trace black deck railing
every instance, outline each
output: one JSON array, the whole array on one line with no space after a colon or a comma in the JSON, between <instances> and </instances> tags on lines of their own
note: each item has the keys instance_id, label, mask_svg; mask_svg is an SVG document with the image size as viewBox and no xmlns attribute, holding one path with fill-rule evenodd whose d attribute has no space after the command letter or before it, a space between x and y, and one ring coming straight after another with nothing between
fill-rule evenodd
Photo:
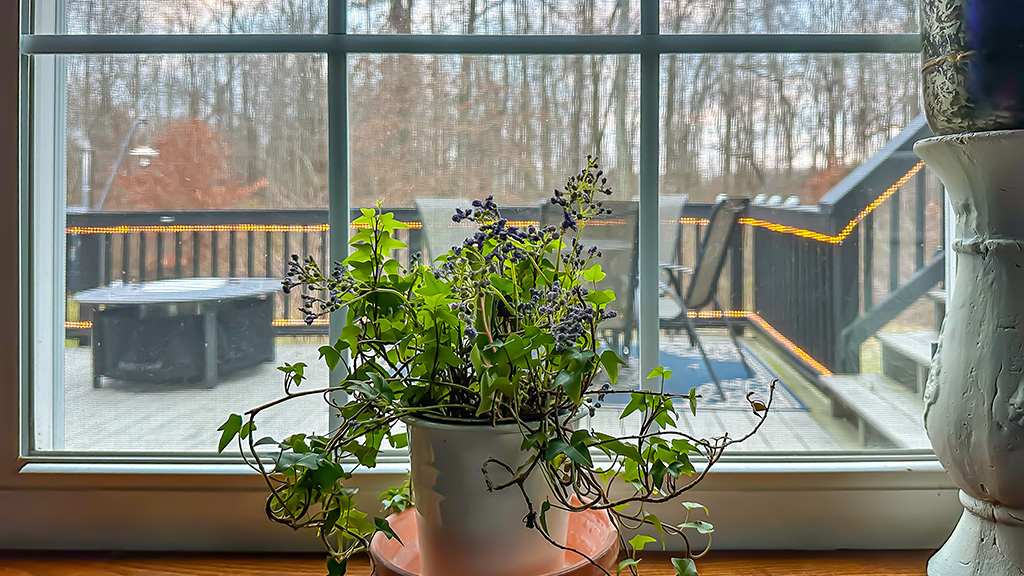
<instances>
[{"instance_id":1,"label":"black deck railing","mask_svg":"<svg viewBox=\"0 0 1024 576\"><path fill-rule=\"evenodd\" d=\"M744 233L733 241L719 288L719 300L729 309L755 315L762 321L747 324L763 330L765 322L789 341L792 358L812 372L817 364L835 372L855 372L860 370L860 344L941 280L942 253L928 254L942 245L926 246L926 227L943 229L944 211L939 217L926 211L925 174L909 147L928 132L923 121L908 128L877 156L854 171L814 207L751 206L742 221ZM311 255L326 266L328 259L327 210L239 210L168 212L116 212L68 213L68 293L111 283L205 276L283 277L290 254ZM692 267L699 259L698 248L712 204L689 203L684 212L676 262ZM279 334L326 333L326 325L305 326L297 310L297 295L277 294L275 321ZM395 256L405 261L423 245L419 213L413 208L385 208L412 226L398 237L410 246ZM511 220L539 221L540 205L507 209L504 214ZM88 313L83 309L69 327L69 337L88 338ZM879 271L887 278L888 292L877 304L874 297ZM907 219L901 217L901 202L909 204L914 218L907 234ZM901 259L913 259L913 273L901 275ZM889 225L882 229L874 224L878 214L888 214ZM901 198L900 189L914 186L910 203ZM888 251L887 261L880 261L875 254L877 245Z\"/></svg>"}]
</instances>

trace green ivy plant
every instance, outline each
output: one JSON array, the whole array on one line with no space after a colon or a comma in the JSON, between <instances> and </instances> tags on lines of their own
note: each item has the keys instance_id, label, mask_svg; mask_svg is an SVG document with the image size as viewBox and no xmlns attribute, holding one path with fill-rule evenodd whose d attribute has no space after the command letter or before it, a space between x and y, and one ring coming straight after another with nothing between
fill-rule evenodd
<instances>
[{"instance_id":1,"label":"green ivy plant","mask_svg":"<svg viewBox=\"0 0 1024 576\"><path fill-rule=\"evenodd\" d=\"M703 554L689 544L692 534L709 535L713 525L701 519L668 525L648 508L676 500L702 480L727 447L754 435L772 404L750 400L758 423L744 437L704 439L677 430L678 401L695 415L699 396L614 388L623 359L600 343L601 324L614 316L615 293L599 288L603 277L600 248L584 245L583 232L592 219L611 213L601 200L612 193L595 159L589 157L586 166L549 199L563 210L559 225L516 227L503 218L492 197L475 201L469 210L457 210L452 220L474 222L477 232L428 265L417 260L406 268L391 255L406 246L394 233L408 226L380 209L364 209L355 222L350 255L326 274L312 258L293 257L282 289L300 289L306 322L337 311L346 318L338 340L319 349L321 359L341 380L335 387L307 388L304 363L282 364L285 396L241 414L232 414L221 427L220 452L235 440L246 462L262 475L270 492L265 509L271 519L295 528L314 528L328 551L328 574L343 575L350 556L366 550L377 531L396 539L385 517L357 509L349 480L363 468L374 468L383 445L405 448L408 438L394 426L409 417L487 425L515 422L521 426L526 463L517 468L489 459L481 478L491 490L521 489L530 475L543 474L554 494L552 501L528 502L525 524L548 538L545 516L550 509L607 511L621 531L647 529L659 538L639 534L627 542L630 554L617 568L635 575L641 560L635 553L655 542L677 537L682 543L683 557L671 560L678 575L697 574L693 559ZM297 433L282 439L256 436L258 414L286 402L317 394L340 413L340 424L327 435ZM629 397L619 416L640 415L640 425L632 435L615 436L576 426L580 415L591 414L612 394ZM383 511L401 511L411 505L408 483L382 494ZM498 485L487 476L488 467L502 467L512 478ZM664 385L672 371L657 367L648 377ZM706 510L698 503L680 502L687 511ZM699 471L692 462L696 456L706 461Z\"/></svg>"}]
</instances>

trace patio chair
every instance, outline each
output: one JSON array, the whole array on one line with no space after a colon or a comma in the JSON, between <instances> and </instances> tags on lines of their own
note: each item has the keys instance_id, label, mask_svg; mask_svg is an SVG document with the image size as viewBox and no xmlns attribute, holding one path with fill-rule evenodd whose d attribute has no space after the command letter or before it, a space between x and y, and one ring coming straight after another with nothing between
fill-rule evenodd
<instances>
[{"instance_id":1,"label":"patio chair","mask_svg":"<svg viewBox=\"0 0 1024 576\"><path fill-rule=\"evenodd\" d=\"M459 223L453 222L452 218L457 208L470 209L470 201L465 199L449 198L422 198L415 200L415 206L419 214L422 226L423 245L427 253L428 261L432 261L441 255L446 253L454 246L462 244L465 239L476 233L477 227L474 222L466 221Z\"/></svg>"},{"instance_id":2,"label":"patio chair","mask_svg":"<svg viewBox=\"0 0 1024 576\"><path fill-rule=\"evenodd\" d=\"M718 285L732 238L738 227L739 219L749 203L748 198L727 198L717 204L712 212L700 249L697 264L693 270L674 264L663 264L662 271L675 279L662 285L663 295L671 300L679 312L673 317L661 317L661 328L686 330L691 345L696 345L712 379L723 398L724 393L689 314L690 309L697 312L711 305L722 314L728 332L748 376L754 375L738 342L729 317L724 311L717 297ZM681 277L684 273L692 276L684 297L678 287L682 285Z\"/></svg>"},{"instance_id":3,"label":"patio chair","mask_svg":"<svg viewBox=\"0 0 1024 576\"><path fill-rule=\"evenodd\" d=\"M588 246L597 246L602 253L600 263L607 276L598 285L598 289L613 289L617 299L607 307L616 312L617 316L600 324L607 344L625 357L631 356L632 337L636 324L635 297L637 289L638 242L638 203L627 201L603 201L604 207L611 209L611 214L603 215L592 220L584 230L581 240ZM541 226L558 225L563 221L562 207L546 203L541 206Z\"/></svg>"}]
</instances>

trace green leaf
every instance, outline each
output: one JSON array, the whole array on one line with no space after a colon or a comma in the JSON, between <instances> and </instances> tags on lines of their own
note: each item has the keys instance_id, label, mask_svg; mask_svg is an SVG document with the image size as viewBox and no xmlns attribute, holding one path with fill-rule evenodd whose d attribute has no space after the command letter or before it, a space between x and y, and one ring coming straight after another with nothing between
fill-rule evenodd
<instances>
[{"instance_id":1,"label":"green leaf","mask_svg":"<svg viewBox=\"0 0 1024 576\"><path fill-rule=\"evenodd\" d=\"M392 446L396 449L400 449L404 448L408 446L408 437L407 433L401 433L397 434L392 434L390 439Z\"/></svg>"},{"instance_id":2,"label":"green leaf","mask_svg":"<svg viewBox=\"0 0 1024 576\"><path fill-rule=\"evenodd\" d=\"M711 523L704 521L691 521L678 525L679 530L694 529L701 534L708 534L714 531L713 525Z\"/></svg>"},{"instance_id":3,"label":"green leaf","mask_svg":"<svg viewBox=\"0 0 1024 576\"><path fill-rule=\"evenodd\" d=\"M681 505L688 510L703 509L706 514L708 513L708 509L702 504L695 502L682 502Z\"/></svg>"},{"instance_id":4,"label":"green leaf","mask_svg":"<svg viewBox=\"0 0 1024 576\"><path fill-rule=\"evenodd\" d=\"M268 436L260 439L254 443L254 446L259 446L271 444L275 444L279 443L273 438Z\"/></svg>"},{"instance_id":5,"label":"green leaf","mask_svg":"<svg viewBox=\"0 0 1024 576\"><path fill-rule=\"evenodd\" d=\"M626 362L614 351L609 349L602 352L600 356L600 362L609 376L609 380L612 385L616 384L620 365L625 366Z\"/></svg>"},{"instance_id":6,"label":"green leaf","mask_svg":"<svg viewBox=\"0 0 1024 576\"><path fill-rule=\"evenodd\" d=\"M328 557L327 562L328 576L344 576L347 572L347 561L343 560L339 561L332 557Z\"/></svg>"},{"instance_id":7,"label":"green leaf","mask_svg":"<svg viewBox=\"0 0 1024 576\"><path fill-rule=\"evenodd\" d=\"M629 540L629 544L632 549L636 551L641 551L645 549L646 544L657 541L657 539L646 535L638 534Z\"/></svg>"},{"instance_id":8,"label":"green leaf","mask_svg":"<svg viewBox=\"0 0 1024 576\"><path fill-rule=\"evenodd\" d=\"M244 423L241 427L239 431L240 438L244 439L248 438L251 433L256 430L256 425L254 421L251 420Z\"/></svg>"},{"instance_id":9,"label":"green leaf","mask_svg":"<svg viewBox=\"0 0 1024 576\"><path fill-rule=\"evenodd\" d=\"M691 388L689 392L689 403L692 414L696 417L697 409L697 405L696 388Z\"/></svg>"},{"instance_id":10,"label":"green leaf","mask_svg":"<svg viewBox=\"0 0 1024 576\"><path fill-rule=\"evenodd\" d=\"M563 370L557 374L554 382L557 387L562 388L573 402L578 404L582 396L582 380L577 373L573 373Z\"/></svg>"},{"instance_id":11,"label":"green leaf","mask_svg":"<svg viewBox=\"0 0 1024 576\"><path fill-rule=\"evenodd\" d=\"M218 429L219 431L223 431L218 446L218 453L221 453L240 431L242 424L242 417L238 414L231 414L225 422Z\"/></svg>"},{"instance_id":12,"label":"green leaf","mask_svg":"<svg viewBox=\"0 0 1024 576\"><path fill-rule=\"evenodd\" d=\"M540 514L539 521L544 533L547 533L548 531L546 519L546 514L551 507L550 501L546 500L542 504Z\"/></svg>"},{"instance_id":13,"label":"green leaf","mask_svg":"<svg viewBox=\"0 0 1024 576\"><path fill-rule=\"evenodd\" d=\"M607 275L602 269L601 264L596 264L582 273L583 279L587 281L596 283L604 279Z\"/></svg>"},{"instance_id":14,"label":"green leaf","mask_svg":"<svg viewBox=\"0 0 1024 576\"><path fill-rule=\"evenodd\" d=\"M699 576L696 566L693 560L689 558L672 558L671 561L672 565L676 572L676 576Z\"/></svg>"},{"instance_id":15,"label":"green leaf","mask_svg":"<svg viewBox=\"0 0 1024 576\"><path fill-rule=\"evenodd\" d=\"M632 566L636 566L640 563L641 559L635 559L629 558L625 559L619 563L616 574L618 575L622 573L625 569Z\"/></svg>"},{"instance_id":16,"label":"green leaf","mask_svg":"<svg viewBox=\"0 0 1024 576\"><path fill-rule=\"evenodd\" d=\"M646 395L639 393L631 393L630 396L631 400L624 408L620 416L620 419L624 419L634 412L645 408L646 404Z\"/></svg>"},{"instance_id":17,"label":"green leaf","mask_svg":"<svg viewBox=\"0 0 1024 576\"><path fill-rule=\"evenodd\" d=\"M568 443L560 439L554 439L549 444L544 458L549 461L553 460L558 454L563 454L578 464L592 468L593 464L586 446L579 443L573 444ZM586 431L577 431L577 433L582 432L586 433Z\"/></svg>"},{"instance_id":18,"label":"green leaf","mask_svg":"<svg viewBox=\"0 0 1024 576\"><path fill-rule=\"evenodd\" d=\"M375 517L374 519L374 523L378 531L384 533L387 538L397 540L399 543L405 545L393 530L387 520L383 518Z\"/></svg>"},{"instance_id":19,"label":"green leaf","mask_svg":"<svg viewBox=\"0 0 1024 576\"><path fill-rule=\"evenodd\" d=\"M319 348L320 358L324 360L331 371L335 370L341 359L341 355L336 348L332 346L324 345Z\"/></svg>"},{"instance_id":20,"label":"green leaf","mask_svg":"<svg viewBox=\"0 0 1024 576\"><path fill-rule=\"evenodd\" d=\"M662 523L658 516L654 514L647 514L644 518L645 521L650 523L655 526L657 530L662 543L663 549L665 548L664 532L664 528Z\"/></svg>"},{"instance_id":21,"label":"green leaf","mask_svg":"<svg viewBox=\"0 0 1024 576\"><path fill-rule=\"evenodd\" d=\"M596 291L593 291L588 294L585 299L586 301L599 307L604 306L616 300L616 297L613 290L600 290Z\"/></svg>"}]
</instances>

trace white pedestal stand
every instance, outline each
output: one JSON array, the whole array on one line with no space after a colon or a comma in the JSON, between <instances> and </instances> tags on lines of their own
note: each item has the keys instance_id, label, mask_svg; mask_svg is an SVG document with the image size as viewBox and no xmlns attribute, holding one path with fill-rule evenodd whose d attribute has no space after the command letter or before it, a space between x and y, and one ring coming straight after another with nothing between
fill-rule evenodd
<instances>
[{"instance_id":1,"label":"white pedestal stand","mask_svg":"<svg viewBox=\"0 0 1024 576\"><path fill-rule=\"evenodd\" d=\"M973 133L933 138L919 142L914 149L945 183L956 217L956 233L952 247L957 260L956 281L925 394L925 427L938 458L959 488L965 511L950 538L928 563L928 576L1024 576L1024 130Z\"/></svg>"}]
</instances>

